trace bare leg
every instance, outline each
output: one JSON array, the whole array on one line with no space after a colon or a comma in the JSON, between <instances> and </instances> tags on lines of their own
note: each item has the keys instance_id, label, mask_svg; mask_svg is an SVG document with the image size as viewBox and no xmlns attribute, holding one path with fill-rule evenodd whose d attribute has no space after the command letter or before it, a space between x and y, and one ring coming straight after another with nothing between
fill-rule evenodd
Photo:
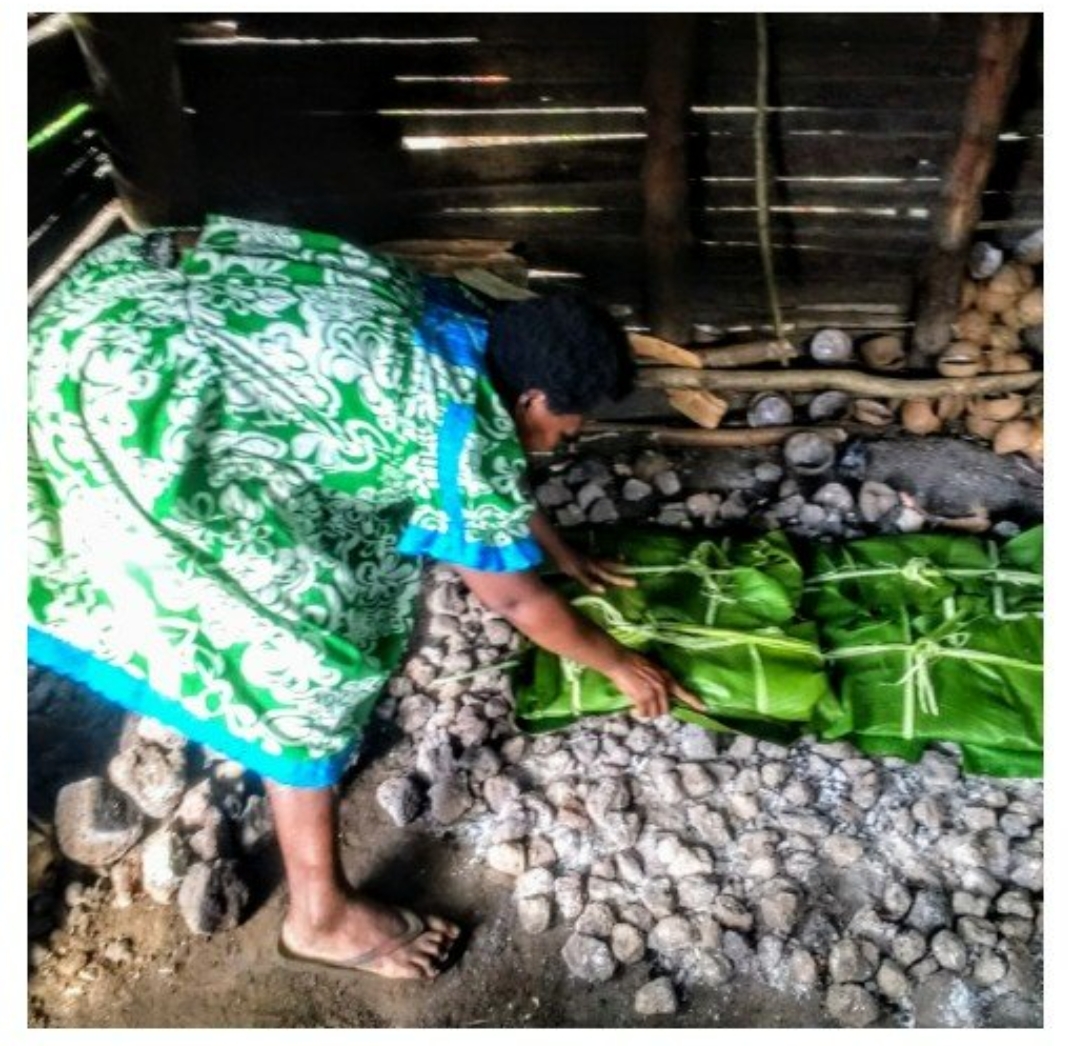
<instances>
[{"instance_id":1,"label":"bare leg","mask_svg":"<svg viewBox=\"0 0 1080 1046\"><path fill-rule=\"evenodd\" d=\"M328 961L343 961L388 942L403 929L404 923L396 909L350 895L338 865L336 849L336 799L332 789L308 789L285 787L266 781L279 843L281 847L289 893L289 905L282 932L285 944L296 953ZM435 977L438 966L459 931L455 926L435 916L424 918L427 928L419 937L369 965L370 971L392 978Z\"/></svg>"}]
</instances>

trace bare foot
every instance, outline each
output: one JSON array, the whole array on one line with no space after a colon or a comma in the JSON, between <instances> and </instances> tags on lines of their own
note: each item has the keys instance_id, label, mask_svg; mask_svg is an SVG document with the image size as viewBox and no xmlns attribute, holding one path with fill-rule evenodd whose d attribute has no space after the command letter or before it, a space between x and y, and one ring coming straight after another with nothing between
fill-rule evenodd
<instances>
[{"instance_id":1,"label":"bare foot","mask_svg":"<svg viewBox=\"0 0 1080 1046\"><path fill-rule=\"evenodd\" d=\"M305 923L290 907L282 929L282 943L298 957L347 966L359 956L376 949L387 948L386 953L362 965L364 971L395 979L429 979L438 975L440 966L460 932L455 925L437 916L420 916L425 929L408 941L408 921L397 908L362 899L349 899L337 911L335 917L320 920L318 924ZM404 934L403 942L395 946L395 940Z\"/></svg>"}]
</instances>

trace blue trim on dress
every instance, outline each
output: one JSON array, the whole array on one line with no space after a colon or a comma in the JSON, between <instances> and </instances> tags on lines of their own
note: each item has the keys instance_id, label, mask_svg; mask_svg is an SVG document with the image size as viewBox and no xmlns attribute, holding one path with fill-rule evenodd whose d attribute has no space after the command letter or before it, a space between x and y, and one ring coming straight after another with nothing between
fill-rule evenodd
<instances>
[{"instance_id":1,"label":"blue trim on dress","mask_svg":"<svg viewBox=\"0 0 1080 1046\"><path fill-rule=\"evenodd\" d=\"M485 319L478 315L467 315L426 294L423 312L415 328L415 340L420 348L454 366L466 367L480 372L484 367L484 356L487 339L487 324Z\"/></svg>"},{"instance_id":2,"label":"blue trim on dress","mask_svg":"<svg viewBox=\"0 0 1080 1046\"><path fill-rule=\"evenodd\" d=\"M397 552L407 555L427 556L440 561L482 571L495 572L511 572L532 569L544 560L542 550L534 538L526 536L507 545L498 547L466 539L460 530L441 533L411 523L406 529L397 543Z\"/></svg>"},{"instance_id":3,"label":"blue trim on dress","mask_svg":"<svg viewBox=\"0 0 1080 1046\"><path fill-rule=\"evenodd\" d=\"M440 426L437 439L437 474L443 506L449 518L449 528L451 532L460 531L464 537L464 514L459 486L460 461L464 452L465 442L475 422L476 413L474 407L454 401L447 407Z\"/></svg>"},{"instance_id":4,"label":"blue trim on dress","mask_svg":"<svg viewBox=\"0 0 1080 1046\"><path fill-rule=\"evenodd\" d=\"M217 721L200 719L185 709L178 701L162 695L146 682L82 649L35 627L28 625L28 659L36 664L61 674L89 688L99 695L135 713L152 717L175 729L193 741L207 746L238 762L247 769L283 785L302 788L326 788L338 782L355 757L358 746L357 741L343 751L327 758L302 760L270 755L257 745L237 737Z\"/></svg>"}]
</instances>

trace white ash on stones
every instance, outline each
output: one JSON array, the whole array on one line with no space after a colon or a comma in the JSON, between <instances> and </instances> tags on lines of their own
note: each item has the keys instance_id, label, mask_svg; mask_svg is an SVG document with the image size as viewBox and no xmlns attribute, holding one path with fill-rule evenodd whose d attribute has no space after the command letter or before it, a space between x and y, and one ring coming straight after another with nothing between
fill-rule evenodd
<instances>
[{"instance_id":1,"label":"white ash on stones","mask_svg":"<svg viewBox=\"0 0 1080 1046\"><path fill-rule=\"evenodd\" d=\"M187 741L179 734L150 719L128 714L123 720L114 751L102 750L96 772L60 786L50 821L33 823L29 835L31 914L30 932L42 962L52 953L44 941L59 923L76 932L91 902L126 908L142 896L161 905L176 905L193 933L207 934L236 925L246 911L250 862L274 837L269 805L257 779L235 763ZM27 674L43 708L54 690L88 702L99 700L61 677L31 666Z\"/></svg>"},{"instance_id":2,"label":"white ash on stones","mask_svg":"<svg viewBox=\"0 0 1080 1046\"><path fill-rule=\"evenodd\" d=\"M817 993L824 1023L853 1026L942 1024L963 1013L972 1025L1038 1020L1041 935L1042 783L965 777L948 745L929 751L921 764L865 757L848 743L775 745L743 736L725 737L667 718L646 723L619 716L586 721L562 732L533 737L517 733L506 713L487 718L493 695L505 696L509 679L494 670L448 699L437 686L395 685L400 740L390 754L402 780L425 793L420 822L469 842L481 864L512 888L521 933L558 934L562 956L572 975L590 983L618 982L626 971L645 965L651 977L633 1002L642 1015L668 1013L688 992L734 990L743 977L795 994ZM448 570L430 573L426 599L429 613L453 600L464 605L457 619L466 637L487 635L490 619ZM470 806L449 824L432 809L430 796L449 781L472 797ZM487 737L465 746L453 731L465 716L487 721ZM431 711L424 721L412 713L421 698ZM510 642L497 660L513 656Z\"/></svg>"}]
</instances>

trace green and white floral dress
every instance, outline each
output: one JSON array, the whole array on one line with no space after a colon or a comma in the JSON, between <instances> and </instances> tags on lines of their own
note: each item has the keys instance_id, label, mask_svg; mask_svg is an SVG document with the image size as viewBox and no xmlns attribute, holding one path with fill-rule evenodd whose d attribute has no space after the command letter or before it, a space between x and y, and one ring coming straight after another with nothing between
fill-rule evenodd
<instances>
[{"instance_id":1,"label":"green and white floral dress","mask_svg":"<svg viewBox=\"0 0 1080 1046\"><path fill-rule=\"evenodd\" d=\"M443 285L332 236L219 217L209 220L195 248L173 266L153 263L143 236L123 235L84 258L38 309L31 322L29 369L30 605L29 657L138 712L151 715L280 783L316 787L337 781L354 755L358 734L409 640L423 556L480 570L527 570L542 557L527 528L534 507L523 492L524 459L512 425L482 367L487 325L481 313Z\"/></svg>"}]
</instances>

